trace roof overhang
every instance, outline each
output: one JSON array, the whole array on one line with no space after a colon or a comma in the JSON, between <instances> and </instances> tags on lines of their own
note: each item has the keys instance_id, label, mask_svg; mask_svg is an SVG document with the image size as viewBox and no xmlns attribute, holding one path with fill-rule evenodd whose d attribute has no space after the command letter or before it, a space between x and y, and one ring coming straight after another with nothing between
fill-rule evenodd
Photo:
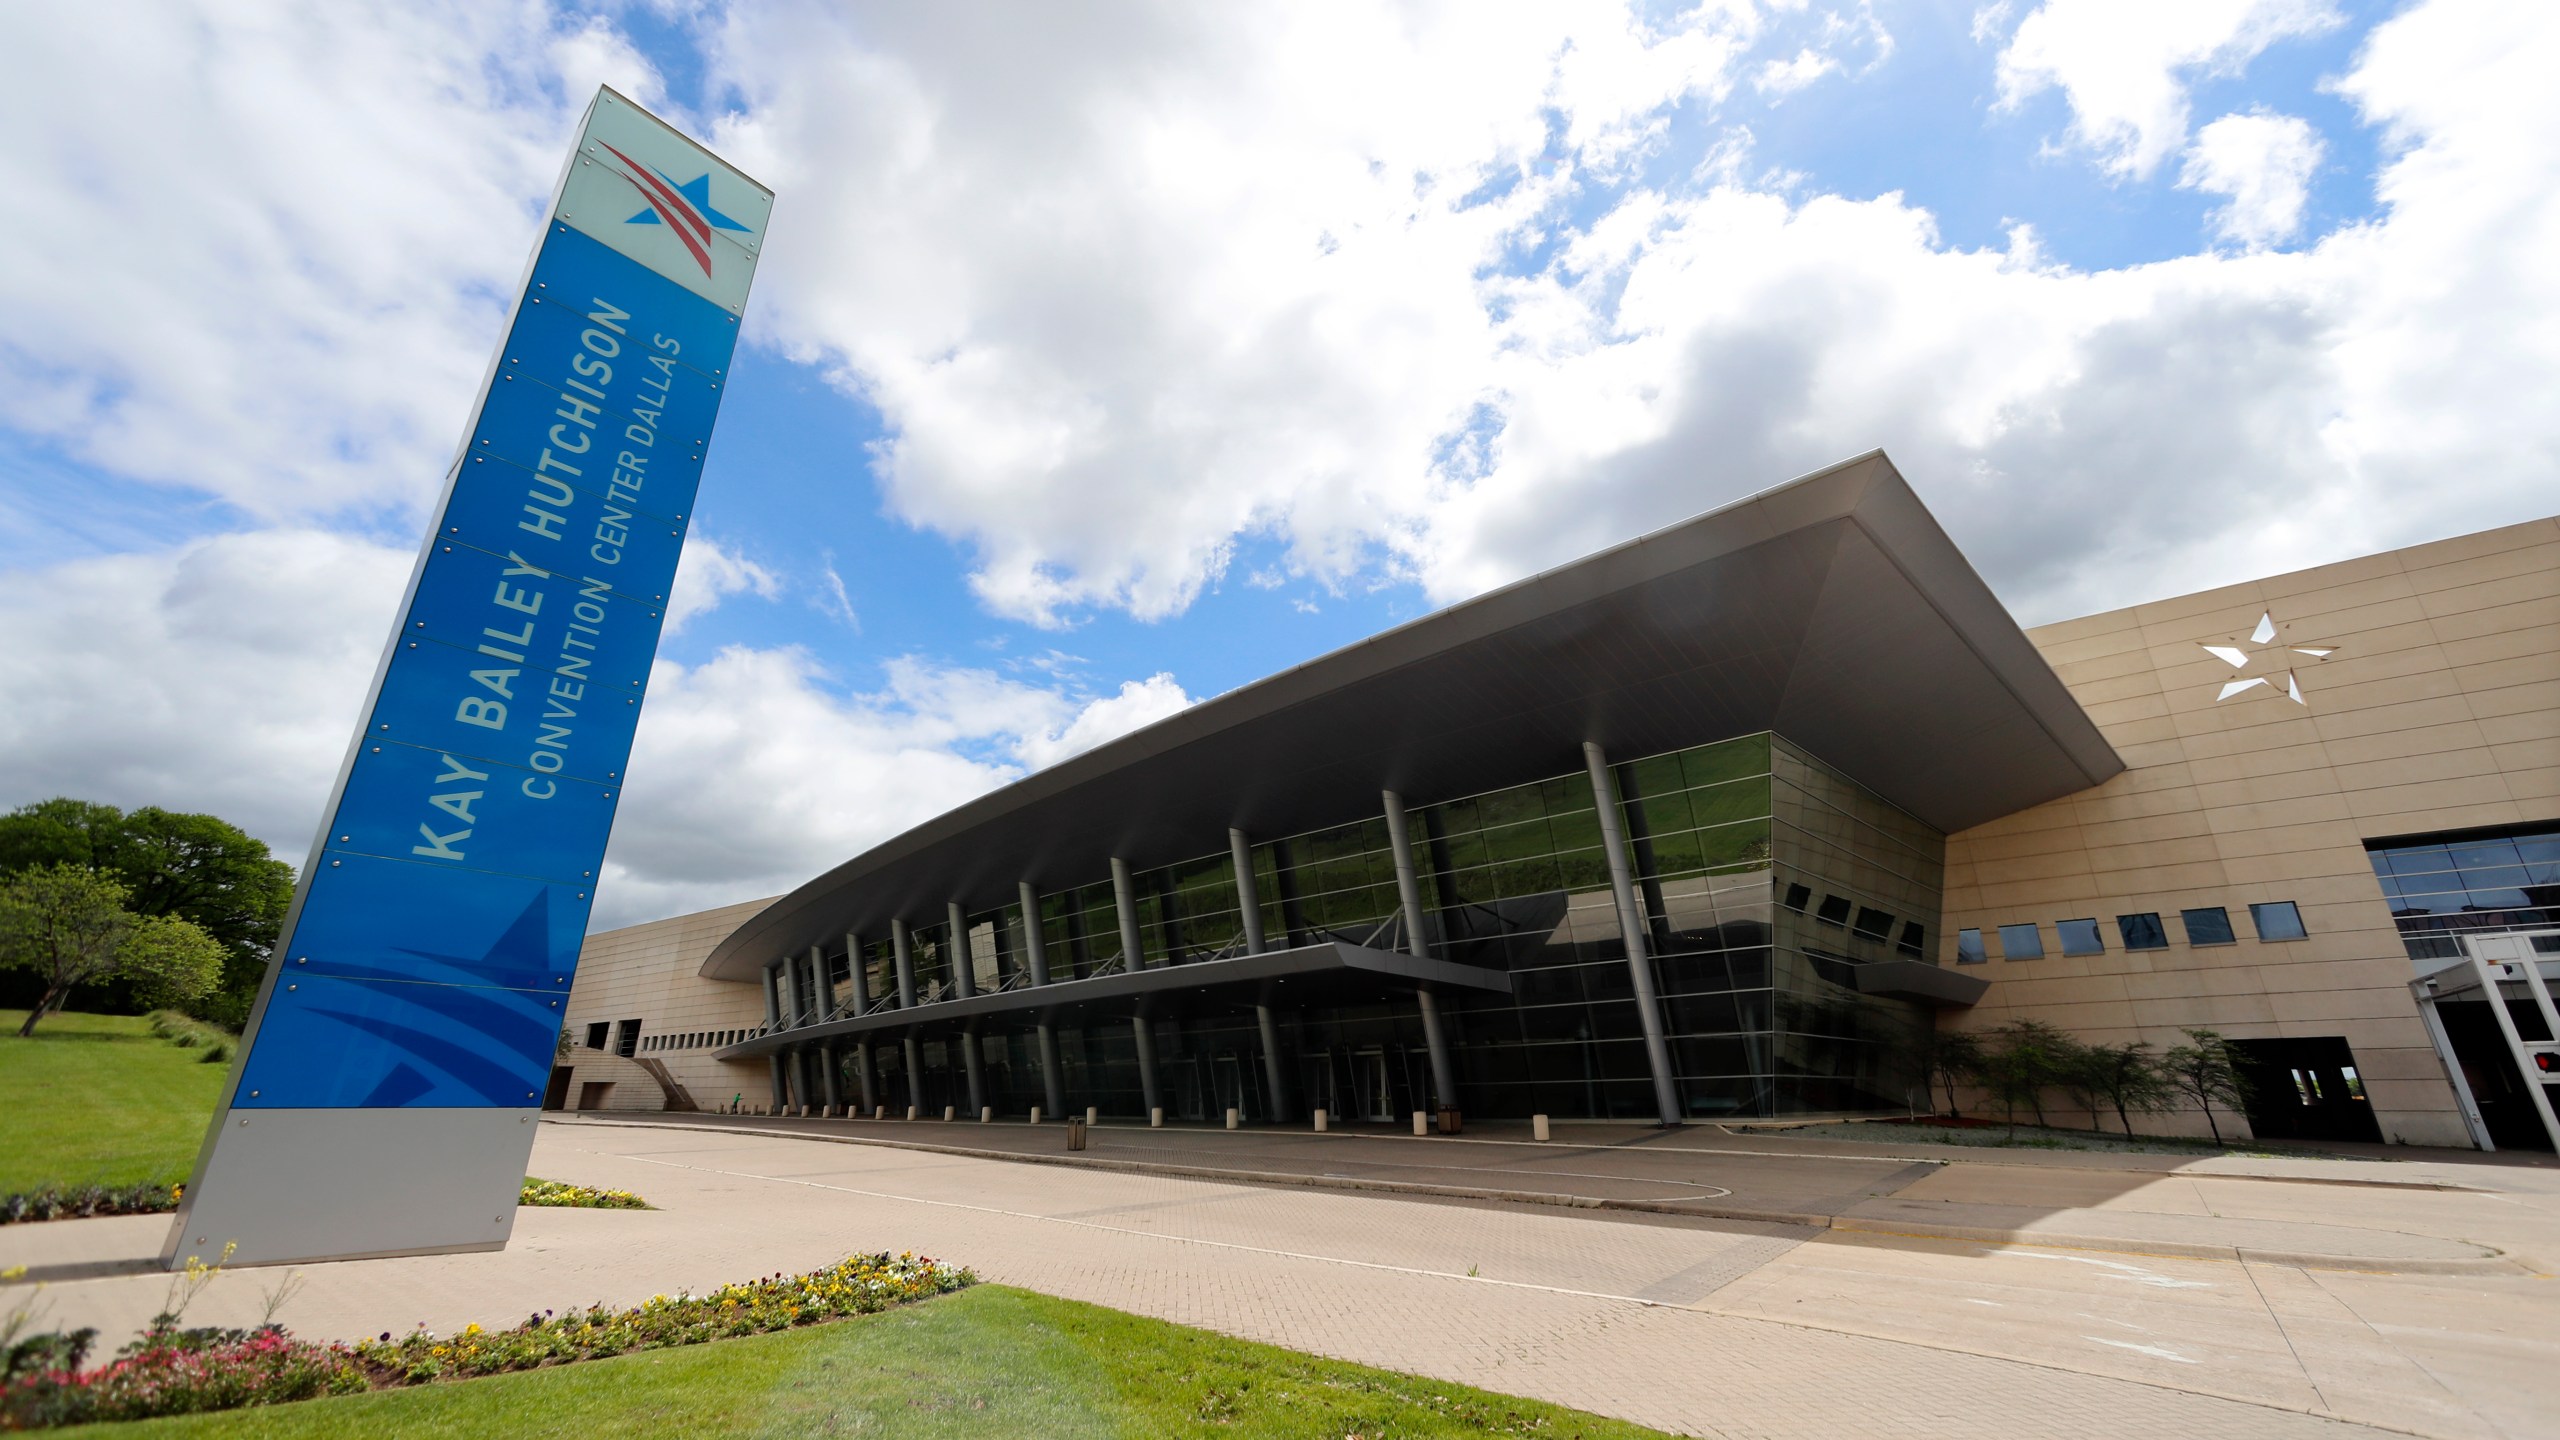
<instances>
[{"instance_id":1,"label":"roof overhang","mask_svg":"<svg viewBox=\"0 0 2560 1440\"><path fill-rule=\"evenodd\" d=\"M968 1024L1029 1024L1038 1019L1072 1025L1093 1017L1114 1020L1204 1004L1219 1007L1282 1002L1301 1007L1370 1002L1429 986L1509 994L1513 983L1506 972L1338 942L1325 943L1053 983L871 1013L781 1030L718 1050L715 1059L743 1059L829 1039L944 1030Z\"/></svg>"},{"instance_id":2,"label":"roof overhang","mask_svg":"<svg viewBox=\"0 0 2560 1440\"><path fill-rule=\"evenodd\" d=\"M859 855L776 901L719 944L701 969L706 978L748 979L777 956L883 929L891 919L937 920L951 899L977 908L1011 899L1021 879L1043 888L1095 882L1116 855L1141 868L1217 851L1229 826L1259 837L1289 834L1376 814L1382 789L1424 804L1578 770L1587 739L1626 759L1767 729L1778 732L1940 830L1954 832L2102 782L2124 764L1883 453L1877 451L1465 602L1223 695L974 800Z\"/></svg>"}]
</instances>

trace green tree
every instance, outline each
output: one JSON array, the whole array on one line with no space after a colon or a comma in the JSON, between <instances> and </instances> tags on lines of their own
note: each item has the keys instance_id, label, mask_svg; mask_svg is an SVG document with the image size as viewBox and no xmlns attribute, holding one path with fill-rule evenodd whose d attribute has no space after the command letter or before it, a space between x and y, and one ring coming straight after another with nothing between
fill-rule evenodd
<instances>
[{"instance_id":1,"label":"green tree","mask_svg":"<svg viewBox=\"0 0 2560 1440\"><path fill-rule=\"evenodd\" d=\"M191 922L177 916L140 917L127 908L128 889L113 877L68 861L24 870L0 884L0 967L34 970L43 988L18 1034L31 1035L42 1016L61 1005L74 986L114 979L127 980L149 1003L182 1003L202 993L221 974L222 947Z\"/></svg>"},{"instance_id":2,"label":"green tree","mask_svg":"<svg viewBox=\"0 0 2560 1440\"><path fill-rule=\"evenodd\" d=\"M2072 1074L2081 1045L2069 1035L2046 1022L2030 1018L2009 1021L1991 1032L1992 1045L1983 1050L1977 1073L1996 1098L2000 1100L2012 1126L2021 1104L2031 1109L2039 1126L2046 1124L2042 1101L2046 1092L2064 1084Z\"/></svg>"},{"instance_id":3,"label":"green tree","mask_svg":"<svg viewBox=\"0 0 2560 1440\"><path fill-rule=\"evenodd\" d=\"M2114 1109L2127 1136L2132 1135L2129 1114L2138 1111L2148 1113L2172 1107L2177 1094L2148 1042L2133 1041L2112 1045L2090 1045L2081 1047L2073 1089L2090 1103L2093 1130L2098 1129L2098 1108L2101 1103Z\"/></svg>"},{"instance_id":4,"label":"green tree","mask_svg":"<svg viewBox=\"0 0 2560 1440\"><path fill-rule=\"evenodd\" d=\"M1979 1035L1970 1032L1937 1030L1933 1028L1921 1037L1918 1048L1926 1082L1944 1089L1948 1103L1948 1116L1959 1116L1957 1085L1979 1075L1984 1059Z\"/></svg>"},{"instance_id":5,"label":"green tree","mask_svg":"<svg viewBox=\"0 0 2560 1440\"><path fill-rule=\"evenodd\" d=\"M0 877L42 865L70 863L111 875L128 887L127 908L142 916L173 916L192 922L222 946L223 964L219 982L187 1005L192 1014L237 1028L244 1023L293 891L293 868L273 858L264 843L215 816L145 807L126 814L111 806L66 797L32 803L0 818ZM151 1001L128 987L117 999L145 1009Z\"/></svg>"},{"instance_id":6,"label":"green tree","mask_svg":"<svg viewBox=\"0 0 2560 1440\"><path fill-rule=\"evenodd\" d=\"M2249 1088L2238 1070L2227 1040L2211 1029L2185 1029L2191 1043L2170 1049L2160 1060L2172 1093L2181 1099L2194 1101L2203 1111L2216 1144L2225 1144L2212 1110L2216 1103L2235 1111L2245 1111Z\"/></svg>"}]
</instances>

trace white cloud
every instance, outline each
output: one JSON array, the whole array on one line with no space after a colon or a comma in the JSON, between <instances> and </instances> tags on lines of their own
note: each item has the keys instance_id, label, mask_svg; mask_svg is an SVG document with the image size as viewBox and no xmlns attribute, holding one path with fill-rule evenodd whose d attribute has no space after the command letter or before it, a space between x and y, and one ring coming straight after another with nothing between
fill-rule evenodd
<instances>
[{"instance_id":1,"label":"white cloud","mask_svg":"<svg viewBox=\"0 0 2560 1440\"><path fill-rule=\"evenodd\" d=\"M2178 186L2228 198L2209 218L2219 236L2250 249L2262 249L2292 238L2301 227L2308 186L2325 153L2324 142L2305 119L2262 112L2227 115L2203 127L2186 155Z\"/></svg>"},{"instance_id":2,"label":"white cloud","mask_svg":"<svg viewBox=\"0 0 2560 1440\"><path fill-rule=\"evenodd\" d=\"M1827 74L1834 73L1841 67L1833 57L1807 47L1790 59L1773 59L1763 62L1752 75L1754 88L1764 93L1780 97L1802 90Z\"/></svg>"},{"instance_id":3,"label":"white cloud","mask_svg":"<svg viewBox=\"0 0 2560 1440\"><path fill-rule=\"evenodd\" d=\"M673 635L695 617L716 608L728 596L745 593L770 601L781 595L782 579L770 569L725 548L698 531L685 539L668 601L664 632Z\"/></svg>"},{"instance_id":4,"label":"white cloud","mask_svg":"<svg viewBox=\"0 0 2560 1440\"><path fill-rule=\"evenodd\" d=\"M0 245L0 422L116 473L211 494L264 518L413 511L436 494L577 111L602 78L649 95L651 70L602 22L558 18L530 0L456 7L297 5L268 0L223 4L218 20L184 4L13 7L0 63L0 181L14 219Z\"/></svg>"},{"instance_id":5,"label":"white cloud","mask_svg":"<svg viewBox=\"0 0 2560 1440\"><path fill-rule=\"evenodd\" d=\"M280 857L300 866L319 822L321 804L347 751L414 554L309 530L213 537L160 553L119 555L0 577L0 689L0 809L60 793L130 807L149 805L214 811L268 841Z\"/></svg>"},{"instance_id":6,"label":"white cloud","mask_svg":"<svg viewBox=\"0 0 2560 1440\"><path fill-rule=\"evenodd\" d=\"M2011 109L2049 88L2060 88L2072 110L2071 140L2095 153L2108 171L2127 178L2145 178L2185 144L2189 113L2188 85L2199 73L2238 74L2267 47L2286 38L2319 34L2343 22L2328 0L2048 0L2018 24L1998 59L2001 105ZM2006 15L1984 12L1975 18L1977 40L1996 27Z\"/></svg>"},{"instance_id":7,"label":"white cloud","mask_svg":"<svg viewBox=\"0 0 2560 1440\"><path fill-rule=\"evenodd\" d=\"M118 804L210 811L243 826L296 866L304 862L414 560L410 553L320 532L282 530L208 538L163 552L88 559L0 578L0 697L0 810L59 794ZM1191 700L1162 673L1100 696L1050 674L1032 682L910 658L893 662L879 691L848 695L803 651L730 648L702 666L656 665L599 899L599 927L774 893L975 795L1175 712Z\"/></svg>"},{"instance_id":8,"label":"white cloud","mask_svg":"<svg viewBox=\"0 0 2560 1440\"><path fill-rule=\"evenodd\" d=\"M1169 675L1158 674L1101 697L1004 678L990 671L903 659L892 663L881 691L840 697L816 662L803 651L734 649L691 669L663 660L656 666L624 803L599 893L598 929L778 892L957 805L1036 769L1165 717L1192 702Z\"/></svg>"},{"instance_id":9,"label":"white cloud","mask_svg":"<svg viewBox=\"0 0 2560 1440\"><path fill-rule=\"evenodd\" d=\"M1001 34L967 9L893 8L851 17L829 6L781 3L733 11L718 41L717 71L745 103L720 131L729 152L788 197L760 273L760 325L879 405L895 431L877 466L895 512L974 546L976 591L996 612L1054 623L1095 605L1155 618L1177 612L1227 564L1240 533L1280 539L1291 572L1335 581L1374 560L1379 534L1424 497L1434 440L1478 402L1493 336L1472 274L1539 219L1584 170L1615 173L1656 142L1662 107L1683 96L1724 94L1760 21L1746 6L1717 6L1658 33L1615 9L1274 7L1011 11Z\"/></svg>"}]
</instances>

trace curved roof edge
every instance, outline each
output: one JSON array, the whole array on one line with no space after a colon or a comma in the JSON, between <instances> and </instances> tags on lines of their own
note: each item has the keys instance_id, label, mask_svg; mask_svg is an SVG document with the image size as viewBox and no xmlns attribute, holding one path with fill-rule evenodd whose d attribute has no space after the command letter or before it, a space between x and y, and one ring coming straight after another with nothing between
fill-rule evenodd
<instances>
[{"instance_id":1,"label":"curved roof edge","mask_svg":"<svg viewBox=\"0 0 2560 1440\"><path fill-rule=\"evenodd\" d=\"M2124 764L1883 452L1873 451L1435 612L1211 699L963 804L848 860L775 901L717 945L700 970L706 978L749 979L772 957L880 928L898 914L929 924L953 898L976 908L1012 898L1017 879L1045 888L1097 880L1115 854L1142 868L1213 851L1228 825L1262 836L1293 833L1370 814L1384 788L1422 804L1578 769L1585 738L1629 758L1758 730L1777 730L1939 829L1953 832L2103 781Z\"/></svg>"}]
</instances>

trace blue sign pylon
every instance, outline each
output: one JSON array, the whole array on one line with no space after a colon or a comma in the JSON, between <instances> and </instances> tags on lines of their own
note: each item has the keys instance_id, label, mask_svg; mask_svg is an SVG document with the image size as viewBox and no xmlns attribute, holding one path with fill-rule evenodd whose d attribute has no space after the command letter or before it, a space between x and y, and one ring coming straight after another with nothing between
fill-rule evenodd
<instances>
[{"instance_id":1,"label":"blue sign pylon","mask_svg":"<svg viewBox=\"0 0 2560 1440\"><path fill-rule=\"evenodd\" d=\"M173 1269L192 1257L246 1264L494 1248L506 1242L683 542L771 206L772 193L608 88L592 104L413 574L411 585L162 1258Z\"/></svg>"}]
</instances>

